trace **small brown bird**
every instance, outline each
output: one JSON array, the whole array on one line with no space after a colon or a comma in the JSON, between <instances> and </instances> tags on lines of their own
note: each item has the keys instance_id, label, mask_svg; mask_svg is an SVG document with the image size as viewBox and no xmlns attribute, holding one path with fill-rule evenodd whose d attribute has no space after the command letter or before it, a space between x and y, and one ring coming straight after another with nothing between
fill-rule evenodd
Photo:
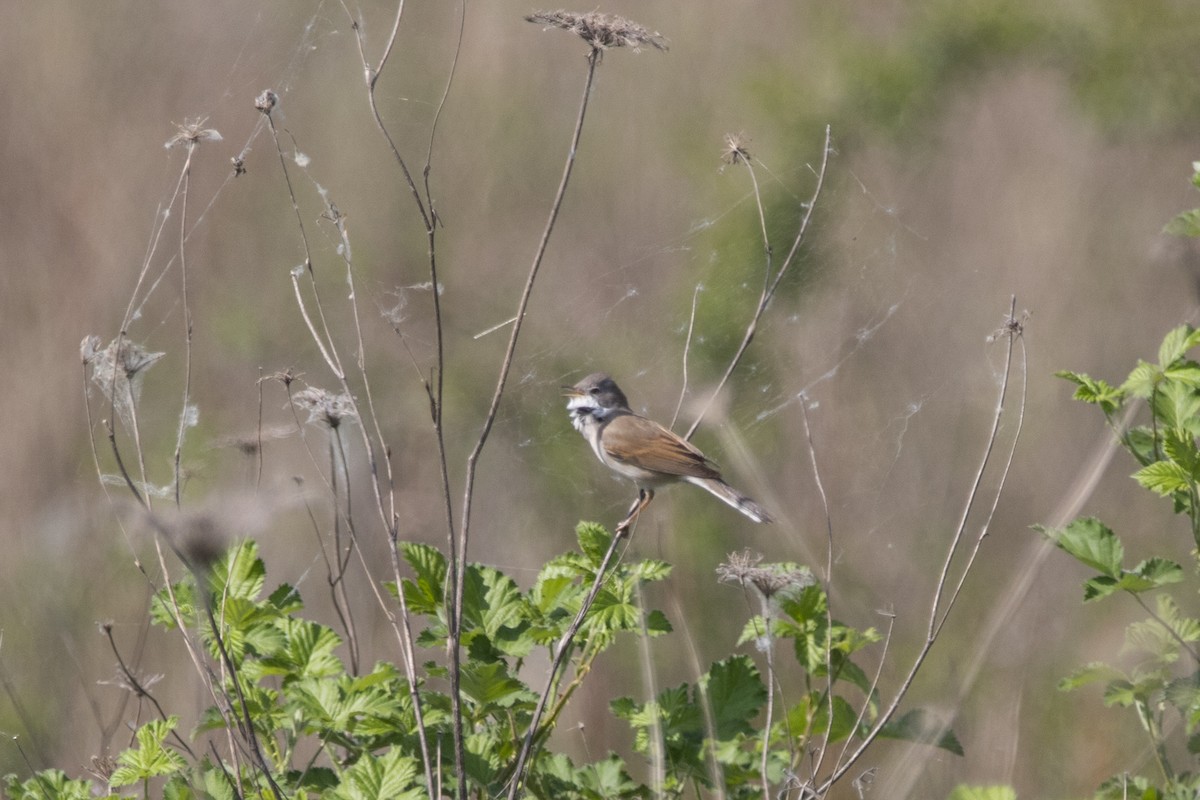
<instances>
[{"instance_id":1,"label":"small brown bird","mask_svg":"<svg viewBox=\"0 0 1200 800\"><path fill-rule=\"evenodd\" d=\"M694 446L663 426L632 411L624 394L610 376L595 372L573 386L563 386L573 426L584 436L601 462L617 473L633 481L639 489L639 497L617 529L618 533L624 532L653 498L655 489L667 484L682 481L701 487L758 523L770 523L773 519L761 506L726 483L715 465Z\"/></svg>"}]
</instances>

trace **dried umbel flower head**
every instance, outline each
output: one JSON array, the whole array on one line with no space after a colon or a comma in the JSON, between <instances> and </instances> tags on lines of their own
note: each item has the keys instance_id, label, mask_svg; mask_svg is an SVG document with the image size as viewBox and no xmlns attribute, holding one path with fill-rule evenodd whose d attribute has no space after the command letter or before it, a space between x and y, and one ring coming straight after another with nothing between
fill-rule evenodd
<instances>
[{"instance_id":1,"label":"dried umbel flower head","mask_svg":"<svg viewBox=\"0 0 1200 800\"><path fill-rule=\"evenodd\" d=\"M255 101L255 108L261 112L269 115L277 104L279 99L277 93L271 89L267 89L258 95Z\"/></svg>"},{"instance_id":2,"label":"dried umbel flower head","mask_svg":"<svg viewBox=\"0 0 1200 800\"><path fill-rule=\"evenodd\" d=\"M553 11L539 11L525 17L527 21L572 32L579 36L595 50L623 47L628 47L636 52L646 45L661 51L668 49L665 37L625 18L595 12L577 13L557 10Z\"/></svg>"},{"instance_id":3,"label":"dried umbel flower head","mask_svg":"<svg viewBox=\"0 0 1200 800\"><path fill-rule=\"evenodd\" d=\"M353 399L347 394L334 394L326 390L314 387L309 387L295 394L292 399L296 405L308 411L308 422L322 422L332 428L337 429L345 418L353 419L357 416Z\"/></svg>"},{"instance_id":4,"label":"dried umbel flower head","mask_svg":"<svg viewBox=\"0 0 1200 800\"><path fill-rule=\"evenodd\" d=\"M182 124L176 124L177 132L163 145L168 149L179 146L184 146L190 148L194 147L202 141L222 141L223 137L216 129L203 127L207 120L207 116L191 120L187 120Z\"/></svg>"},{"instance_id":5,"label":"dried umbel flower head","mask_svg":"<svg viewBox=\"0 0 1200 800\"><path fill-rule=\"evenodd\" d=\"M800 590L812 585L816 582L810 570L804 567L791 563L769 563L761 566L763 556L746 550L739 553L732 553L727 558L727 562L718 566L716 570L720 582L739 583L752 586L757 589L764 599L768 599L782 592L788 593Z\"/></svg>"}]
</instances>

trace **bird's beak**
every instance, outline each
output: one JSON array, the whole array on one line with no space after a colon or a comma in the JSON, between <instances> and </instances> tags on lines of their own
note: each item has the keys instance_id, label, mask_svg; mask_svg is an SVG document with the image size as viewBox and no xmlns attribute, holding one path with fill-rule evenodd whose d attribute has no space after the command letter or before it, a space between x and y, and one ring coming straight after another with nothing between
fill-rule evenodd
<instances>
[{"instance_id":1,"label":"bird's beak","mask_svg":"<svg viewBox=\"0 0 1200 800\"><path fill-rule=\"evenodd\" d=\"M562 396L567 397L579 397L584 395L585 393L576 387L565 385L561 387L562 391Z\"/></svg>"}]
</instances>

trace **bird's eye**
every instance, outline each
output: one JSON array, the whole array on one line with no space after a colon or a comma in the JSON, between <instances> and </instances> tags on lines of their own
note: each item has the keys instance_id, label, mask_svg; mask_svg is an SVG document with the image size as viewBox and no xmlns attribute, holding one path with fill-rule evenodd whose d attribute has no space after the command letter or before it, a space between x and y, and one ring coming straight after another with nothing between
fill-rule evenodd
<instances>
[{"instance_id":1,"label":"bird's eye","mask_svg":"<svg viewBox=\"0 0 1200 800\"><path fill-rule=\"evenodd\" d=\"M588 391L592 395L598 395L600 391L599 387L597 386L598 387L593 387Z\"/></svg>"}]
</instances>

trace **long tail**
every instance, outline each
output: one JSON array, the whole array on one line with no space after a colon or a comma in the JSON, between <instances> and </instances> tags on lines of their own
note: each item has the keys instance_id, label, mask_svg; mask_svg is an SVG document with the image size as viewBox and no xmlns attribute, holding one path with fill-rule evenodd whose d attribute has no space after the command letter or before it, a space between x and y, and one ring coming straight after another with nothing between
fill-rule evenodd
<instances>
[{"instance_id":1,"label":"long tail","mask_svg":"<svg viewBox=\"0 0 1200 800\"><path fill-rule=\"evenodd\" d=\"M720 479L710 478L688 477L689 482L706 490L721 500L739 511L757 523L773 523L773 517L755 501L739 492L731 486Z\"/></svg>"}]
</instances>

